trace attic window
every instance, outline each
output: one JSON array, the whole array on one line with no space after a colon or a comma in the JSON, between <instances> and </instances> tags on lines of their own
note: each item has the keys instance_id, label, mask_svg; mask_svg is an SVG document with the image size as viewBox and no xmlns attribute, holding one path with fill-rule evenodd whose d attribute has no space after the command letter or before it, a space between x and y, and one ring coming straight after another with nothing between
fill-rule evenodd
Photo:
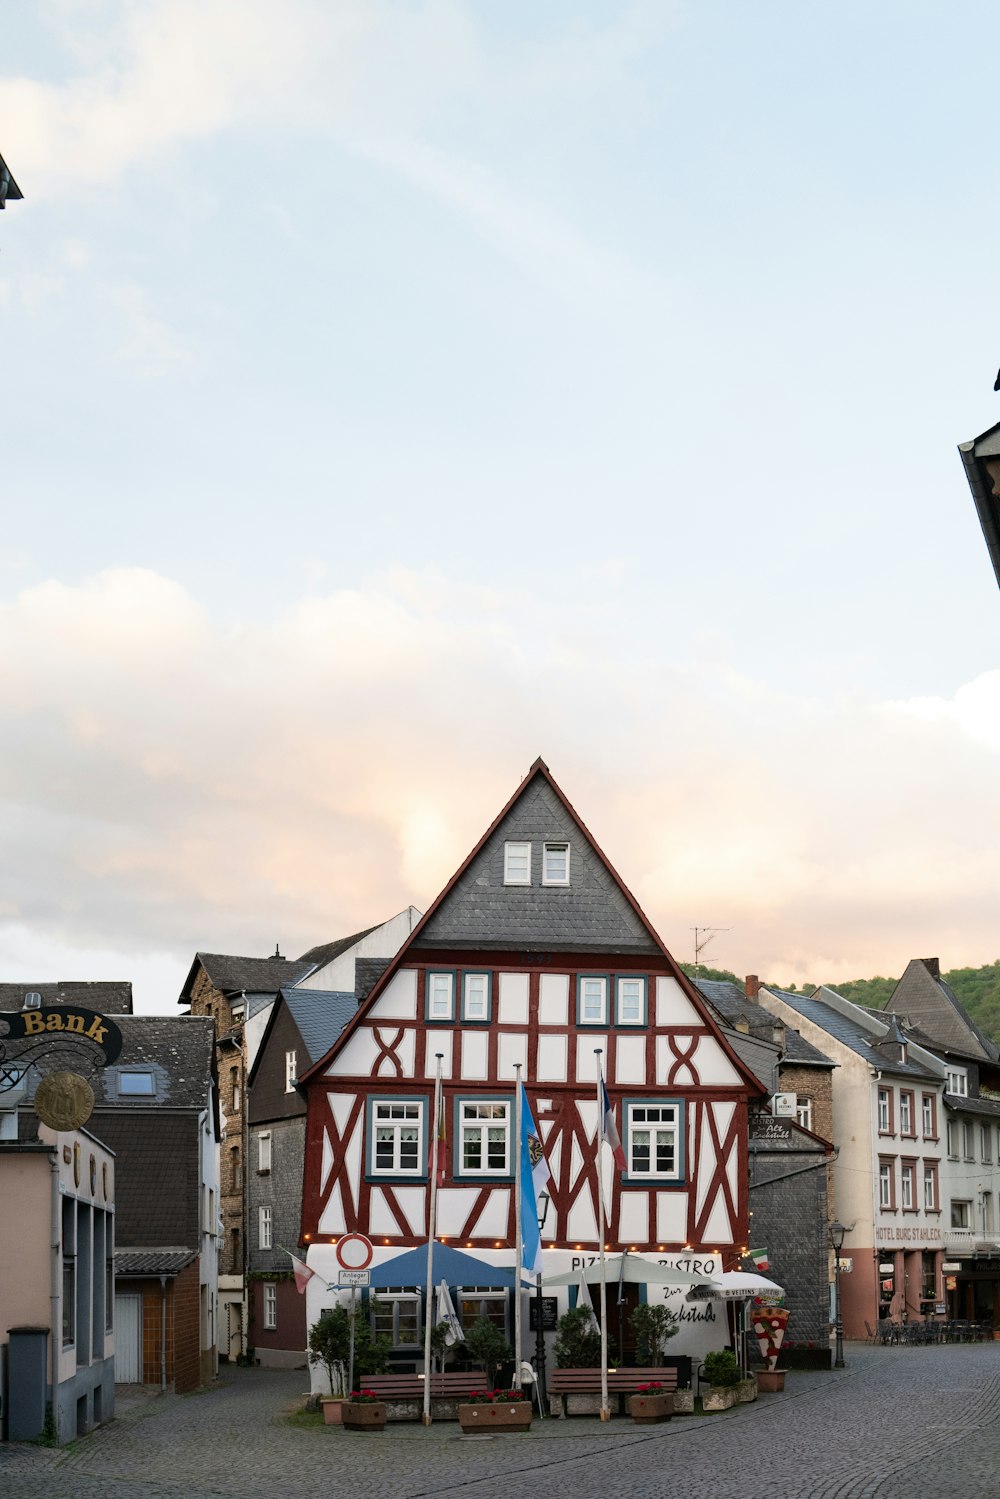
<instances>
[{"instance_id":1,"label":"attic window","mask_svg":"<svg viewBox=\"0 0 1000 1499\"><path fill-rule=\"evenodd\" d=\"M24 994L23 1007L25 1009L40 1008L42 997L39 991L29 991Z\"/></svg>"},{"instance_id":2,"label":"attic window","mask_svg":"<svg viewBox=\"0 0 1000 1499\"><path fill-rule=\"evenodd\" d=\"M504 885L531 885L531 842L506 842L504 846Z\"/></svg>"},{"instance_id":3,"label":"attic window","mask_svg":"<svg viewBox=\"0 0 1000 1499\"><path fill-rule=\"evenodd\" d=\"M118 1093L123 1096L152 1096L155 1092L155 1086L152 1071L121 1071L118 1076Z\"/></svg>"},{"instance_id":4,"label":"attic window","mask_svg":"<svg viewBox=\"0 0 1000 1499\"><path fill-rule=\"evenodd\" d=\"M569 844L561 841L543 844L543 885L569 885Z\"/></svg>"}]
</instances>

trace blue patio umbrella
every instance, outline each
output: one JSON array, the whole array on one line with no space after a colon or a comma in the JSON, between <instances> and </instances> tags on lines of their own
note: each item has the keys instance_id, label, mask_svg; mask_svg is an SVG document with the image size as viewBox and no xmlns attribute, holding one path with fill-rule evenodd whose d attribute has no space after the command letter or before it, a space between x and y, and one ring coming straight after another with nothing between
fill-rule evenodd
<instances>
[{"instance_id":1,"label":"blue patio umbrella","mask_svg":"<svg viewBox=\"0 0 1000 1499\"><path fill-rule=\"evenodd\" d=\"M515 1283L514 1268L499 1267L435 1240L432 1257L432 1281L435 1286L443 1280L449 1285L512 1289ZM427 1278L427 1248L423 1245L371 1267L369 1285L374 1289L396 1286L424 1286ZM535 1282L526 1276L525 1284L530 1287Z\"/></svg>"}]
</instances>

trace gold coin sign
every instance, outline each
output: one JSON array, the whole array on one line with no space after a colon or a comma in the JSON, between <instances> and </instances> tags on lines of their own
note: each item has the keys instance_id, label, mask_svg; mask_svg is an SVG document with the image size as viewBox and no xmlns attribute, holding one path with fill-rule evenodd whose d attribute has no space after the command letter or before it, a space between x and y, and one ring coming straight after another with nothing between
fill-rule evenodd
<instances>
[{"instance_id":1,"label":"gold coin sign","mask_svg":"<svg viewBox=\"0 0 1000 1499\"><path fill-rule=\"evenodd\" d=\"M39 1083L34 1100L36 1113L42 1122L57 1130L68 1130L78 1128L85 1124L90 1117L94 1107L94 1094L87 1080L78 1074L67 1071L59 1071L47 1076Z\"/></svg>"}]
</instances>

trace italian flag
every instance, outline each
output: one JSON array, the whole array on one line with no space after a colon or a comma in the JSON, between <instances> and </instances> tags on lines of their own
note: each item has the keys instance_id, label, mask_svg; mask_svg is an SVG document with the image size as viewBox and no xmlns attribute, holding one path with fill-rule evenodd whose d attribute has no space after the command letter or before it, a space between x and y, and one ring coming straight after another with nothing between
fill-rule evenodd
<instances>
[{"instance_id":1,"label":"italian flag","mask_svg":"<svg viewBox=\"0 0 1000 1499\"><path fill-rule=\"evenodd\" d=\"M750 1250L747 1257L753 1264L756 1271L761 1272L768 1271L770 1268L768 1253L766 1249Z\"/></svg>"}]
</instances>

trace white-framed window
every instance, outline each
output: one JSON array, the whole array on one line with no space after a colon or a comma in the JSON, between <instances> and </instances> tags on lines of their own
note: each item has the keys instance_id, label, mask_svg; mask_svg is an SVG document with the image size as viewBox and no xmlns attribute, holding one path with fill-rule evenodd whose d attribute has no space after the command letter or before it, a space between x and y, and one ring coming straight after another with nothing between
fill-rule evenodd
<instances>
[{"instance_id":1,"label":"white-framed window","mask_svg":"<svg viewBox=\"0 0 1000 1499\"><path fill-rule=\"evenodd\" d=\"M531 885L531 842L504 842L504 885Z\"/></svg>"},{"instance_id":2,"label":"white-framed window","mask_svg":"<svg viewBox=\"0 0 1000 1499\"><path fill-rule=\"evenodd\" d=\"M644 978L618 977L616 983L616 1024L620 1026L643 1026L646 1022L646 982Z\"/></svg>"},{"instance_id":3,"label":"white-framed window","mask_svg":"<svg viewBox=\"0 0 1000 1499\"><path fill-rule=\"evenodd\" d=\"M570 881L570 845L565 842L544 842L543 847L543 860L542 881L543 885L568 885Z\"/></svg>"},{"instance_id":4,"label":"white-framed window","mask_svg":"<svg viewBox=\"0 0 1000 1499\"><path fill-rule=\"evenodd\" d=\"M963 1153L965 1161L972 1161L974 1158L974 1129L972 1124L968 1121L964 1121L962 1126L963 1142Z\"/></svg>"},{"instance_id":5,"label":"white-framed window","mask_svg":"<svg viewBox=\"0 0 1000 1499\"><path fill-rule=\"evenodd\" d=\"M893 1163L889 1161L879 1161L879 1206L884 1209L891 1209L895 1206L894 1197L894 1180Z\"/></svg>"},{"instance_id":6,"label":"white-framed window","mask_svg":"<svg viewBox=\"0 0 1000 1499\"><path fill-rule=\"evenodd\" d=\"M624 1104L626 1138L625 1147L629 1178L671 1180L680 1179L682 1158L680 1135L680 1105L675 1102L633 1102Z\"/></svg>"},{"instance_id":7,"label":"white-framed window","mask_svg":"<svg viewBox=\"0 0 1000 1499\"><path fill-rule=\"evenodd\" d=\"M462 1100L459 1105L460 1159L460 1175L507 1176L511 1170L510 1132L511 1118L511 1104L506 1101L491 1100L485 1101Z\"/></svg>"},{"instance_id":8,"label":"white-framed window","mask_svg":"<svg viewBox=\"0 0 1000 1499\"><path fill-rule=\"evenodd\" d=\"M577 1020L579 1025L597 1025L606 1026L608 1022L608 980L607 976L580 975L578 981L578 1007Z\"/></svg>"},{"instance_id":9,"label":"white-framed window","mask_svg":"<svg viewBox=\"0 0 1000 1499\"><path fill-rule=\"evenodd\" d=\"M899 1126L901 1135L912 1136L915 1132L914 1126L913 1093L906 1090L901 1090L899 1101Z\"/></svg>"},{"instance_id":10,"label":"white-framed window","mask_svg":"<svg viewBox=\"0 0 1000 1499\"><path fill-rule=\"evenodd\" d=\"M277 1322L277 1288L275 1284L269 1283L264 1283L263 1292L263 1325L265 1330L276 1330Z\"/></svg>"},{"instance_id":11,"label":"white-framed window","mask_svg":"<svg viewBox=\"0 0 1000 1499\"><path fill-rule=\"evenodd\" d=\"M273 1213L272 1207L268 1205L261 1205L258 1210L259 1228L259 1238L258 1247L262 1250L272 1249Z\"/></svg>"},{"instance_id":12,"label":"white-framed window","mask_svg":"<svg viewBox=\"0 0 1000 1499\"><path fill-rule=\"evenodd\" d=\"M950 1094L960 1096L967 1096L968 1092L967 1070L958 1068L949 1068L947 1072L946 1091Z\"/></svg>"},{"instance_id":13,"label":"white-framed window","mask_svg":"<svg viewBox=\"0 0 1000 1499\"><path fill-rule=\"evenodd\" d=\"M453 1021L455 1016L454 1000L455 992L455 974L450 971L427 972L426 983L426 1016L427 1020Z\"/></svg>"},{"instance_id":14,"label":"white-framed window","mask_svg":"<svg viewBox=\"0 0 1000 1499\"><path fill-rule=\"evenodd\" d=\"M802 1127L811 1131L813 1126L813 1102L810 1098L797 1093L796 1098L796 1113L797 1123Z\"/></svg>"},{"instance_id":15,"label":"white-framed window","mask_svg":"<svg viewBox=\"0 0 1000 1499\"><path fill-rule=\"evenodd\" d=\"M423 1100L375 1099L369 1102L371 1125L370 1171L376 1175L409 1176L415 1177L424 1175L425 1157L424 1131L425 1127L425 1104Z\"/></svg>"},{"instance_id":16,"label":"white-framed window","mask_svg":"<svg viewBox=\"0 0 1000 1499\"><path fill-rule=\"evenodd\" d=\"M232 1008L232 1018L234 1025L243 1024L245 1017L245 1007L243 1003L238 1004L234 1004Z\"/></svg>"},{"instance_id":17,"label":"white-framed window","mask_svg":"<svg viewBox=\"0 0 1000 1499\"><path fill-rule=\"evenodd\" d=\"M421 1346L421 1302L419 1294L401 1287L381 1290L371 1299L370 1308L371 1326L376 1335L385 1334L390 1338L393 1348L417 1348Z\"/></svg>"},{"instance_id":18,"label":"white-framed window","mask_svg":"<svg viewBox=\"0 0 1000 1499\"><path fill-rule=\"evenodd\" d=\"M937 1135L936 1122L936 1100L933 1094L923 1094L922 1102L923 1138L928 1139L936 1139Z\"/></svg>"},{"instance_id":19,"label":"white-framed window","mask_svg":"<svg viewBox=\"0 0 1000 1499\"><path fill-rule=\"evenodd\" d=\"M878 1092L877 1108L878 1112L878 1131L882 1134L888 1134L892 1132L892 1097L890 1089L879 1087Z\"/></svg>"},{"instance_id":20,"label":"white-framed window","mask_svg":"<svg viewBox=\"0 0 1000 1499\"><path fill-rule=\"evenodd\" d=\"M985 1124L980 1126L980 1149L981 1161L988 1164L992 1162L992 1128Z\"/></svg>"},{"instance_id":21,"label":"white-framed window","mask_svg":"<svg viewBox=\"0 0 1000 1499\"><path fill-rule=\"evenodd\" d=\"M952 1199L950 1207L951 1228L964 1229L972 1228L972 1201Z\"/></svg>"},{"instance_id":22,"label":"white-framed window","mask_svg":"<svg viewBox=\"0 0 1000 1499\"><path fill-rule=\"evenodd\" d=\"M901 1166L901 1175L900 1179L901 1193L900 1199L902 1210L907 1211L915 1210L915 1168L913 1162L903 1162Z\"/></svg>"},{"instance_id":23,"label":"white-framed window","mask_svg":"<svg viewBox=\"0 0 1000 1499\"><path fill-rule=\"evenodd\" d=\"M947 1150L949 1157L957 1158L959 1154L960 1139L959 1138L959 1122L953 1119L949 1119L947 1123L946 1130Z\"/></svg>"},{"instance_id":24,"label":"white-framed window","mask_svg":"<svg viewBox=\"0 0 1000 1499\"><path fill-rule=\"evenodd\" d=\"M488 1021L490 1017L490 977L489 973L470 972L463 974L462 1021Z\"/></svg>"},{"instance_id":25,"label":"white-framed window","mask_svg":"<svg viewBox=\"0 0 1000 1499\"><path fill-rule=\"evenodd\" d=\"M294 1093L297 1077L297 1053L295 1049L285 1051L285 1093Z\"/></svg>"},{"instance_id":26,"label":"white-framed window","mask_svg":"<svg viewBox=\"0 0 1000 1499\"><path fill-rule=\"evenodd\" d=\"M924 1195L924 1208L928 1211L938 1211L939 1207L938 1182L938 1169L936 1163L927 1163L924 1167L923 1179Z\"/></svg>"},{"instance_id":27,"label":"white-framed window","mask_svg":"<svg viewBox=\"0 0 1000 1499\"><path fill-rule=\"evenodd\" d=\"M260 1133L257 1137L258 1152L257 1169L258 1173L270 1173L272 1161L272 1136L270 1131Z\"/></svg>"}]
</instances>

